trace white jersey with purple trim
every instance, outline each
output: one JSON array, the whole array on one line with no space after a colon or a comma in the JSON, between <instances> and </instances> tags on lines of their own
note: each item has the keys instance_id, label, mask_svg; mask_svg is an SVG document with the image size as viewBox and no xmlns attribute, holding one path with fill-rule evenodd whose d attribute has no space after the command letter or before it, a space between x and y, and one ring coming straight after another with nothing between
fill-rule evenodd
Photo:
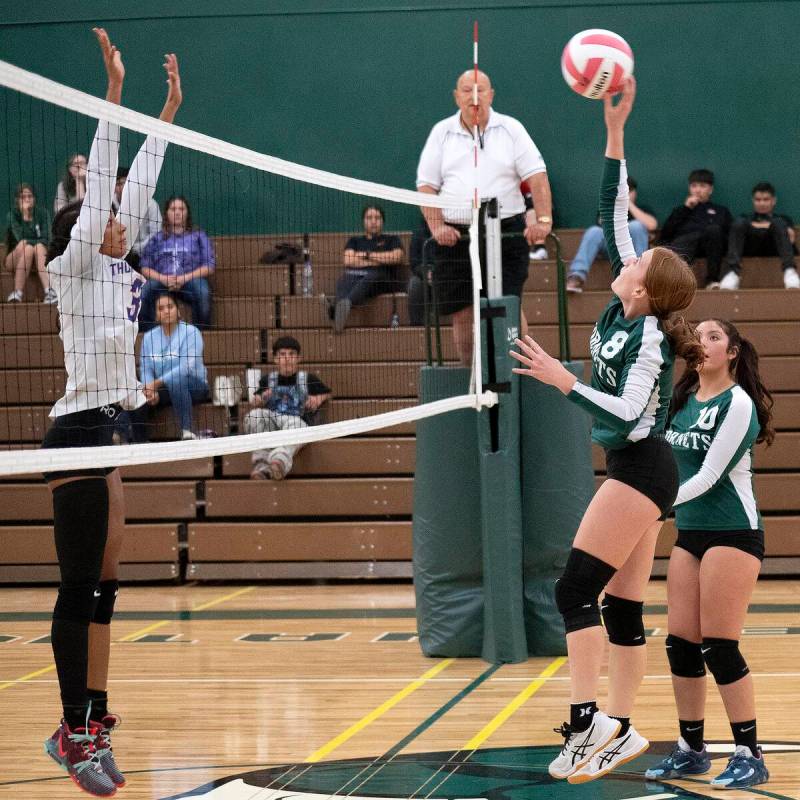
<instances>
[{"instance_id":1,"label":"white jersey with purple trim","mask_svg":"<svg viewBox=\"0 0 800 800\"><path fill-rule=\"evenodd\" d=\"M100 121L93 141L87 166L87 189L78 218L71 231L69 244L63 253L47 265L51 283L58 297L60 331L67 374L66 393L53 406L49 416L55 417L118 403L124 408L135 408L146 402L136 375L135 346L143 280L123 259L115 259L99 253L111 209L118 162L119 126ZM126 238L129 243L134 241L153 195L163 161L166 145L163 140L148 136L134 160L124 187L117 218L126 228Z\"/></svg>"}]
</instances>

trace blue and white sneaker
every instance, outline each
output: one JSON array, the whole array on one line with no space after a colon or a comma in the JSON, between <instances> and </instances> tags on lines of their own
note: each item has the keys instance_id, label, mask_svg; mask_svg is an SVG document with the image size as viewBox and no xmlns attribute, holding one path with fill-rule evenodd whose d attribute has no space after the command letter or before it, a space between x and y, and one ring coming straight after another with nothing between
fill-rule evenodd
<instances>
[{"instance_id":1,"label":"blue and white sneaker","mask_svg":"<svg viewBox=\"0 0 800 800\"><path fill-rule=\"evenodd\" d=\"M645 772L645 778L649 780L671 779L680 778L687 775L695 775L707 773L711 767L711 762L705 744L702 751L694 751L683 738L680 736L674 749L668 756Z\"/></svg>"},{"instance_id":2,"label":"blue and white sneaker","mask_svg":"<svg viewBox=\"0 0 800 800\"><path fill-rule=\"evenodd\" d=\"M758 755L754 756L748 747L741 745L736 747L734 754L729 760L726 768L720 775L710 781L710 785L717 789L741 789L765 783L769 780L769 773L764 762L763 753L759 750Z\"/></svg>"}]
</instances>

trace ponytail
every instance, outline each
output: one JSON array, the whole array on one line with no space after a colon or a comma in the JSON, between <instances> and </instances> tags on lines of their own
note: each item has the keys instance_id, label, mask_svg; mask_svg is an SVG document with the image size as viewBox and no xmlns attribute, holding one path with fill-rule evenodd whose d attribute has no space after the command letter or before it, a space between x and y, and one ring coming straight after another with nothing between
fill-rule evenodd
<instances>
[{"instance_id":1,"label":"ponytail","mask_svg":"<svg viewBox=\"0 0 800 800\"><path fill-rule=\"evenodd\" d=\"M691 371L696 375L697 370L704 361L704 350L696 333L683 316L666 318L662 320L662 326L670 340L675 351L687 364L687 372Z\"/></svg>"},{"instance_id":2,"label":"ponytail","mask_svg":"<svg viewBox=\"0 0 800 800\"><path fill-rule=\"evenodd\" d=\"M740 336L739 341L734 346L738 346L739 352L733 363L733 375L736 381L746 392L754 402L760 429L759 435L756 441L765 443L768 447L774 442L775 432L772 421L772 410L774 403L773 397L762 381L759 371L759 359L757 351L750 341ZM733 325L729 326L735 331Z\"/></svg>"}]
</instances>

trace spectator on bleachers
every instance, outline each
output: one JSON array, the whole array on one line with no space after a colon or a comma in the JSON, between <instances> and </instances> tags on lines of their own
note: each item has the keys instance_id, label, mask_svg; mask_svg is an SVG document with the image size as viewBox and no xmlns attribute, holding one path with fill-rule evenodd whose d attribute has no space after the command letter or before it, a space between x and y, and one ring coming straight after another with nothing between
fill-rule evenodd
<instances>
[{"instance_id":1,"label":"spectator on bleachers","mask_svg":"<svg viewBox=\"0 0 800 800\"><path fill-rule=\"evenodd\" d=\"M66 164L66 171L64 177L57 186L56 194L54 202L54 213L56 214L63 208L84 198L86 191L87 156L76 152L68 160Z\"/></svg>"},{"instance_id":2,"label":"spectator on bleachers","mask_svg":"<svg viewBox=\"0 0 800 800\"><path fill-rule=\"evenodd\" d=\"M215 270L215 255L209 238L202 229L193 227L191 209L185 198L181 196L173 196L165 203L163 228L148 241L141 254L140 264L141 272L147 281L143 289L139 323L140 331L147 331L155 325L154 314L155 301L159 294L168 290L191 305L193 324L201 329L208 328L211 318L211 293L208 278Z\"/></svg>"},{"instance_id":3,"label":"spectator on bleachers","mask_svg":"<svg viewBox=\"0 0 800 800\"><path fill-rule=\"evenodd\" d=\"M132 267L138 268L142 251L150 239L157 234L162 227L162 216L157 202L151 198L145 215L141 220L139 231L136 239L132 244L126 259ZM112 209L116 214L121 203L123 191L129 172L129 167L118 167L114 195L112 199Z\"/></svg>"},{"instance_id":4,"label":"spectator on bleachers","mask_svg":"<svg viewBox=\"0 0 800 800\"><path fill-rule=\"evenodd\" d=\"M317 375L299 369L301 348L299 343L294 337L287 336L276 339L272 349L276 369L261 377L258 388L252 399L253 408L245 417L244 430L247 434L281 430L299 429L314 423L314 417L331 395L331 389L323 383ZM253 452L251 478L261 480L266 479L281 480L291 471L294 457L303 445L286 445Z\"/></svg>"},{"instance_id":5,"label":"spectator on bleachers","mask_svg":"<svg viewBox=\"0 0 800 800\"><path fill-rule=\"evenodd\" d=\"M337 281L333 322L334 330L338 333L344 329L351 308L366 303L369 299L382 293L393 291L396 283L396 266L402 262L404 254L399 236L383 233L384 213L379 206L367 205L362 212L363 235L350 237L345 245L343 262L346 269Z\"/></svg>"},{"instance_id":6,"label":"spectator on bleachers","mask_svg":"<svg viewBox=\"0 0 800 800\"><path fill-rule=\"evenodd\" d=\"M732 220L731 212L724 206L710 202L714 187L714 173L706 169L699 169L691 172L688 179L688 195L683 204L674 209L662 228L659 243L676 251L690 263L698 256L705 256L707 263L706 283L705 288L718 289L723 258L726 252L728 236Z\"/></svg>"},{"instance_id":7,"label":"spectator on bleachers","mask_svg":"<svg viewBox=\"0 0 800 800\"><path fill-rule=\"evenodd\" d=\"M598 216L598 224L587 228L583 235L576 255L570 267L566 287L569 292L578 293L582 291L592 265L600 253L607 257L602 227ZM648 248L649 234L657 229L658 221L650 209L637 205L638 184L630 175L627 180L629 189L628 214L628 226L635 252L638 258Z\"/></svg>"},{"instance_id":8,"label":"spectator on bleachers","mask_svg":"<svg viewBox=\"0 0 800 800\"><path fill-rule=\"evenodd\" d=\"M23 300L26 281L34 266L44 289L44 304L55 304L58 300L50 284L45 262L50 228L49 216L46 210L37 204L34 189L30 184L22 183L17 188L12 209L7 213L5 238L6 250L5 266L14 276L14 288L7 298L7 302L19 302Z\"/></svg>"},{"instance_id":9,"label":"spectator on bleachers","mask_svg":"<svg viewBox=\"0 0 800 800\"><path fill-rule=\"evenodd\" d=\"M746 256L780 256L783 272L784 286L788 289L800 289L800 279L794 261L795 230L793 221L788 215L775 213L777 198L774 186L767 182L760 182L752 189L752 199L753 211L736 219L731 227L728 242L727 272L722 279L720 289L735 290L740 287L741 257Z\"/></svg>"},{"instance_id":10,"label":"spectator on bleachers","mask_svg":"<svg viewBox=\"0 0 800 800\"><path fill-rule=\"evenodd\" d=\"M201 332L194 326L181 321L176 300L171 294L164 292L156 300L156 314L158 325L147 332L142 341L140 360L140 375L147 404L132 412L133 442L144 442L148 440L148 422L156 409L171 405L182 439L197 439L193 430L192 405L207 401L209 396L206 369L203 362L203 340Z\"/></svg>"}]
</instances>

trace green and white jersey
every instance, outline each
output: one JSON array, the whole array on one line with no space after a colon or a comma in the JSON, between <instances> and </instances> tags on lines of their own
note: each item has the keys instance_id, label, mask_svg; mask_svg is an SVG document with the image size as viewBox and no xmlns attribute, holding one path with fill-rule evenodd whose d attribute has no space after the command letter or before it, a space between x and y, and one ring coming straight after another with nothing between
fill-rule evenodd
<instances>
[{"instance_id":1,"label":"green and white jersey","mask_svg":"<svg viewBox=\"0 0 800 800\"><path fill-rule=\"evenodd\" d=\"M657 317L649 315L626 320L620 298L614 297L598 319L590 339L592 362L591 387L578 381L567 397L595 417L591 440L608 449L619 449L652 435L664 433L672 390L674 358L673 348ZM600 210L606 244L614 277L618 275L624 264L636 259L628 228L628 191L625 161L606 158L603 181L600 194Z\"/></svg>"},{"instance_id":2,"label":"green and white jersey","mask_svg":"<svg viewBox=\"0 0 800 800\"><path fill-rule=\"evenodd\" d=\"M755 405L749 395L737 384L717 396L701 402L691 393L686 403L672 418L666 436L672 447L679 471L680 487L675 503L676 525L679 530L727 530L762 529L762 521L757 506L753 489L752 462L752 449L760 430Z\"/></svg>"}]
</instances>

